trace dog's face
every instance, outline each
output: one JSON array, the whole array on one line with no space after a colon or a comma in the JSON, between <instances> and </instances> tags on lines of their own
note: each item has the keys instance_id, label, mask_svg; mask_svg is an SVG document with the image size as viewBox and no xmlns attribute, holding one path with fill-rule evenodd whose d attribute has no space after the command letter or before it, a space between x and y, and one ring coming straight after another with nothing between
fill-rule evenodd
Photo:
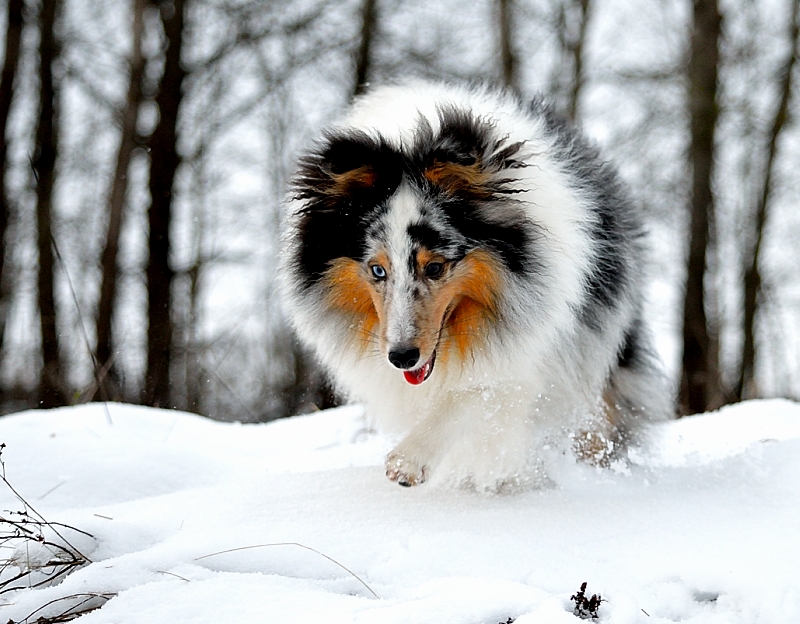
<instances>
[{"instance_id":1,"label":"dog's face","mask_svg":"<svg viewBox=\"0 0 800 624\"><path fill-rule=\"evenodd\" d=\"M403 225L394 223L384 230L390 236L369 240L369 252L364 259L340 258L334 260L324 276L328 305L343 312L355 321L354 331L364 348L375 343L390 364L401 370L409 383L419 384L431 376L437 356L442 364L454 356L464 359L487 333L488 326L497 316L498 299L502 289L502 277L497 260L485 251L474 249L462 254L425 246L408 234L408 230L421 227L418 223ZM389 220L399 221L391 209L387 214Z\"/></svg>"},{"instance_id":2,"label":"dog's face","mask_svg":"<svg viewBox=\"0 0 800 624\"><path fill-rule=\"evenodd\" d=\"M518 145L487 144L478 125L459 118L457 127L449 130L444 121L439 136L419 132L427 139L404 153L358 132L330 139L324 149L306 159L296 180L297 198L305 201L298 221L299 245L297 261L309 298L342 315L352 338L364 349L377 348L387 363L401 371L408 382L417 385L430 377L436 362L464 361L483 341L500 314L500 304L510 273L528 271L525 229L518 226L520 217L505 193L506 181L499 173L514 166Z\"/></svg>"}]
</instances>

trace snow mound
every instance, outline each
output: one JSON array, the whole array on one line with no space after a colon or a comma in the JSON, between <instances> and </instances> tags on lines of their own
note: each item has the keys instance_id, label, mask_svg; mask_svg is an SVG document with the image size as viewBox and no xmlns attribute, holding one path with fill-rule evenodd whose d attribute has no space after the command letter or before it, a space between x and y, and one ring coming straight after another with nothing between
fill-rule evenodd
<instances>
[{"instance_id":1,"label":"snow mound","mask_svg":"<svg viewBox=\"0 0 800 624\"><path fill-rule=\"evenodd\" d=\"M359 407L347 407L263 425L225 424L183 413L112 404L27 412L0 418L0 436L7 479L43 517L91 532L93 538L69 534L92 562L55 585L0 594L0 619L18 622L52 599L88 592L114 594L102 607L79 618L84 623L344 622L498 624L515 617L517 624L577 622L570 598L586 580L589 593L601 593L600 623L788 623L800 620L800 405L783 400L750 402L653 427L647 447L635 451L632 463L604 470L579 465L563 457L552 458L553 487L507 497L428 488L401 489L383 476L383 458L391 442L366 429ZM1 491L0 508L19 512L21 505L9 490ZM25 553L16 553L17 563L24 566ZM7 566L0 581L17 570Z\"/></svg>"}]
</instances>

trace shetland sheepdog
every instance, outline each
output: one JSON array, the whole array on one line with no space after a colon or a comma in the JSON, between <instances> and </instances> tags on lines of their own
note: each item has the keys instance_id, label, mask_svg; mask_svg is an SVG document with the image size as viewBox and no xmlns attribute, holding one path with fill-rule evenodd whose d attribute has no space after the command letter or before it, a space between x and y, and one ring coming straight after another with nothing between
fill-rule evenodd
<instances>
[{"instance_id":1,"label":"shetland sheepdog","mask_svg":"<svg viewBox=\"0 0 800 624\"><path fill-rule=\"evenodd\" d=\"M379 88L357 100L342 120L331 126L300 160L289 195L283 234L282 281L288 315L302 341L313 349L340 393L362 404L381 429L404 436L386 458L386 476L404 487L438 479L498 491L532 481L541 448L561 448L597 465L617 461L643 421L664 418L670 410L670 397L643 318L643 270L646 255L642 216L629 199L616 174L586 139L560 119L542 99L526 104L510 93L484 86L457 86L416 81Z\"/></svg>"}]
</instances>

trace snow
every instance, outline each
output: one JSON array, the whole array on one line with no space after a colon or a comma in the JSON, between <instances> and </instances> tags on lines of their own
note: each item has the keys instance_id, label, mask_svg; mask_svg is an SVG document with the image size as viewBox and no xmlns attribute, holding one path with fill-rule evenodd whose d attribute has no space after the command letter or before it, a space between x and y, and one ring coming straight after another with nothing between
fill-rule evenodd
<instances>
[{"instance_id":1,"label":"snow","mask_svg":"<svg viewBox=\"0 0 800 624\"><path fill-rule=\"evenodd\" d=\"M183 413L116 404L95 404L50 411L32 411L0 418L0 433L7 480L42 517L90 532L94 538L62 530L62 534L93 561L55 585L0 594L0 621L18 621L55 598L86 592L116 593L103 607L79 618L80 623L262 622L496 624L515 618L517 624L577 622L570 598L586 580L588 594L601 593L600 623L790 623L800 618L800 405L785 400L749 402L653 427L647 448L636 449L631 464L600 469L578 464L565 457L549 457L551 486L512 495L489 495L430 487L402 488L384 478L382 463L391 441L365 429L360 408L353 406L261 425L222 423ZM21 565L36 559L36 552L4 549L3 555ZM0 492L0 509L18 511L22 506L8 489ZM9 566L0 580L19 570Z\"/></svg>"}]
</instances>

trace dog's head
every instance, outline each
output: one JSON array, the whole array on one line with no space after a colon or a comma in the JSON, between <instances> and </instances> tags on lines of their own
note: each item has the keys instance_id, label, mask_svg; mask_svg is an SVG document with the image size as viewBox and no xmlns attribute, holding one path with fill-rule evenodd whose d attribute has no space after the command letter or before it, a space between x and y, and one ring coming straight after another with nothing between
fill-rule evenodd
<instances>
[{"instance_id":1,"label":"dog's head","mask_svg":"<svg viewBox=\"0 0 800 624\"><path fill-rule=\"evenodd\" d=\"M422 118L411 145L394 145L381 136L343 128L327 135L321 146L303 159L293 185L297 208L292 235L293 262L303 295L342 315L357 343L364 348L377 347L390 365L402 370L408 383L419 384L431 375L436 361L467 358L484 340L502 316L502 300L515 275L530 271L532 261L524 213L514 201L514 168L521 168L521 143L508 144L503 137L494 137L492 125L463 111L440 110L437 131Z\"/></svg>"}]
</instances>

